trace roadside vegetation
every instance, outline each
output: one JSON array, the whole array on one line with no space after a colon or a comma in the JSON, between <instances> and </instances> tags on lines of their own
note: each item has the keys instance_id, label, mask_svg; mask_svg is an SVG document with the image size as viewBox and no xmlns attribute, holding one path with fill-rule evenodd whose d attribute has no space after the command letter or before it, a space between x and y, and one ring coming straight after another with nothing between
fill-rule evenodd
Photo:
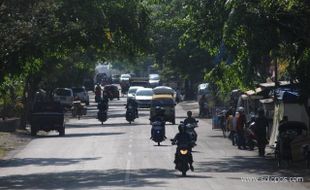
<instances>
[{"instance_id":1,"label":"roadside vegetation","mask_svg":"<svg viewBox=\"0 0 310 190\"><path fill-rule=\"evenodd\" d=\"M150 62L166 78L173 76L179 80L184 80L188 91L193 90L196 84L206 81L212 84L215 95L224 100L232 89L249 89L254 88L256 84L267 80L274 81L276 76L280 79L287 79L296 83L301 91L301 102L306 104L310 94L310 30L310 6L307 0L247 0L243 1L233 0L147 0L115 1L93 0L49 0L35 1L1 0L0 8L0 106L10 111L3 111L1 115L5 115L9 117L13 115L25 117L34 93L39 88L51 89L58 87L81 84L84 79L91 76L95 65L98 61L110 61L117 60L118 67L128 67L138 71L145 66L144 62ZM275 76L274 69L277 64L279 73Z\"/></svg>"}]
</instances>

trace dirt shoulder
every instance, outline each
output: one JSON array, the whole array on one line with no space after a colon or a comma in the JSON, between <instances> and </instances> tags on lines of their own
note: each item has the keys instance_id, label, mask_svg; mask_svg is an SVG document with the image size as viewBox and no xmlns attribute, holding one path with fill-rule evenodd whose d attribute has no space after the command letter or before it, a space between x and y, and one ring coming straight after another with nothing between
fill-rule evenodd
<instances>
[{"instance_id":1,"label":"dirt shoulder","mask_svg":"<svg viewBox=\"0 0 310 190\"><path fill-rule=\"evenodd\" d=\"M0 132L0 159L2 159L7 156L8 156L8 154L15 150L24 146L29 142L30 142L32 138L31 137L29 134L29 132L24 130L18 130L15 132Z\"/></svg>"}]
</instances>

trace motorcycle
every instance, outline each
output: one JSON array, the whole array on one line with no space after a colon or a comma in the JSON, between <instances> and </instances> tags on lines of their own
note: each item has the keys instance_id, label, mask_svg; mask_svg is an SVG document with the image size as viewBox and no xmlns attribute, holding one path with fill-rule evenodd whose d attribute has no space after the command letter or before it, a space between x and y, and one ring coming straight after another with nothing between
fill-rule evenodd
<instances>
[{"instance_id":1,"label":"motorcycle","mask_svg":"<svg viewBox=\"0 0 310 190\"><path fill-rule=\"evenodd\" d=\"M197 132L196 134L195 128L199 126L198 125L197 123L200 121L196 121L196 123L191 123L187 124L185 130L186 128L186 133L188 133L190 135L191 139L191 143L192 147L196 146L197 136L198 138Z\"/></svg>"},{"instance_id":2,"label":"motorcycle","mask_svg":"<svg viewBox=\"0 0 310 190\"><path fill-rule=\"evenodd\" d=\"M151 131L152 135L151 138L153 141L158 143L158 146L160 146L160 143L165 140L165 136L164 125L165 125L163 121L156 121L152 122L152 133Z\"/></svg>"},{"instance_id":3,"label":"motorcycle","mask_svg":"<svg viewBox=\"0 0 310 190\"><path fill-rule=\"evenodd\" d=\"M199 110L200 108L200 112L199 116L202 117L209 117L210 115L209 106L207 102L203 102L201 106L200 104Z\"/></svg>"},{"instance_id":4,"label":"motorcycle","mask_svg":"<svg viewBox=\"0 0 310 190\"><path fill-rule=\"evenodd\" d=\"M185 177L187 172L190 168L190 164L191 148L185 145L183 147L182 145L177 148L177 150L175 163L176 165L176 169L182 172L182 176ZM175 145L175 142L172 138L172 145Z\"/></svg>"},{"instance_id":5,"label":"motorcycle","mask_svg":"<svg viewBox=\"0 0 310 190\"><path fill-rule=\"evenodd\" d=\"M102 124L108 119L107 115L108 107L107 103L103 102L101 102L98 106L99 112L98 110L97 117L98 119L101 123Z\"/></svg>"},{"instance_id":6,"label":"motorcycle","mask_svg":"<svg viewBox=\"0 0 310 190\"><path fill-rule=\"evenodd\" d=\"M73 103L72 112L72 116L75 117L77 116L78 118L79 120L82 115L86 115L86 110L82 104L80 100L75 100Z\"/></svg>"},{"instance_id":7,"label":"motorcycle","mask_svg":"<svg viewBox=\"0 0 310 190\"><path fill-rule=\"evenodd\" d=\"M100 102L101 98L101 96L99 95L95 95L95 101L96 103Z\"/></svg>"},{"instance_id":8,"label":"motorcycle","mask_svg":"<svg viewBox=\"0 0 310 190\"><path fill-rule=\"evenodd\" d=\"M105 122L107 119L107 111L105 110L99 110L97 114L97 116L98 120L101 122L102 126L104 121Z\"/></svg>"},{"instance_id":9,"label":"motorcycle","mask_svg":"<svg viewBox=\"0 0 310 190\"><path fill-rule=\"evenodd\" d=\"M245 131L246 142L246 146L248 146L250 150L254 150L254 147L257 146L257 141L256 136L254 132L255 124L255 122L251 122L249 125L249 126Z\"/></svg>"},{"instance_id":10,"label":"motorcycle","mask_svg":"<svg viewBox=\"0 0 310 190\"><path fill-rule=\"evenodd\" d=\"M135 110L133 106L129 105L126 111L126 120L131 124L132 121L133 123L136 118L136 115Z\"/></svg>"}]
</instances>

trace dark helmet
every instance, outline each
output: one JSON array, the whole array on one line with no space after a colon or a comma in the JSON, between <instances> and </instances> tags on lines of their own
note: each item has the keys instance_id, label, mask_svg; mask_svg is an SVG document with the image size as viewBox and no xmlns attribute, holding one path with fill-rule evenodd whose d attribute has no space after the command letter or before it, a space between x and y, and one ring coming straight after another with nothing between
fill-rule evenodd
<instances>
[{"instance_id":1,"label":"dark helmet","mask_svg":"<svg viewBox=\"0 0 310 190\"><path fill-rule=\"evenodd\" d=\"M180 124L178 127L179 132L181 133L185 132L185 128L184 124Z\"/></svg>"},{"instance_id":2,"label":"dark helmet","mask_svg":"<svg viewBox=\"0 0 310 190\"><path fill-rule=\"evenodd\" d=\"M187 114L188 117L191 117L192 115L192 111L188 111Z\"/></svg>"}]
</instances>

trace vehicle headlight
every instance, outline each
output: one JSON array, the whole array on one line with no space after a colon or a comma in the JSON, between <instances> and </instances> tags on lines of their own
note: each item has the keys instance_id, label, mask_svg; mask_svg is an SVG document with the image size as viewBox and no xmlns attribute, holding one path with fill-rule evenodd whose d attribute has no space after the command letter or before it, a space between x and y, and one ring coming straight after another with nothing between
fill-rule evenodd
<instances>
[{"instance_id":1,"label":"vehicle headlight","mask_svg":"<svg viewBox=\"0 0 310 190\"><path fill-rule=\"evenodd\" d=\"M181 149L180 152L182 155L186 155L188 152L189 151L185 149Z\"/></svg>"}]
</instances>

